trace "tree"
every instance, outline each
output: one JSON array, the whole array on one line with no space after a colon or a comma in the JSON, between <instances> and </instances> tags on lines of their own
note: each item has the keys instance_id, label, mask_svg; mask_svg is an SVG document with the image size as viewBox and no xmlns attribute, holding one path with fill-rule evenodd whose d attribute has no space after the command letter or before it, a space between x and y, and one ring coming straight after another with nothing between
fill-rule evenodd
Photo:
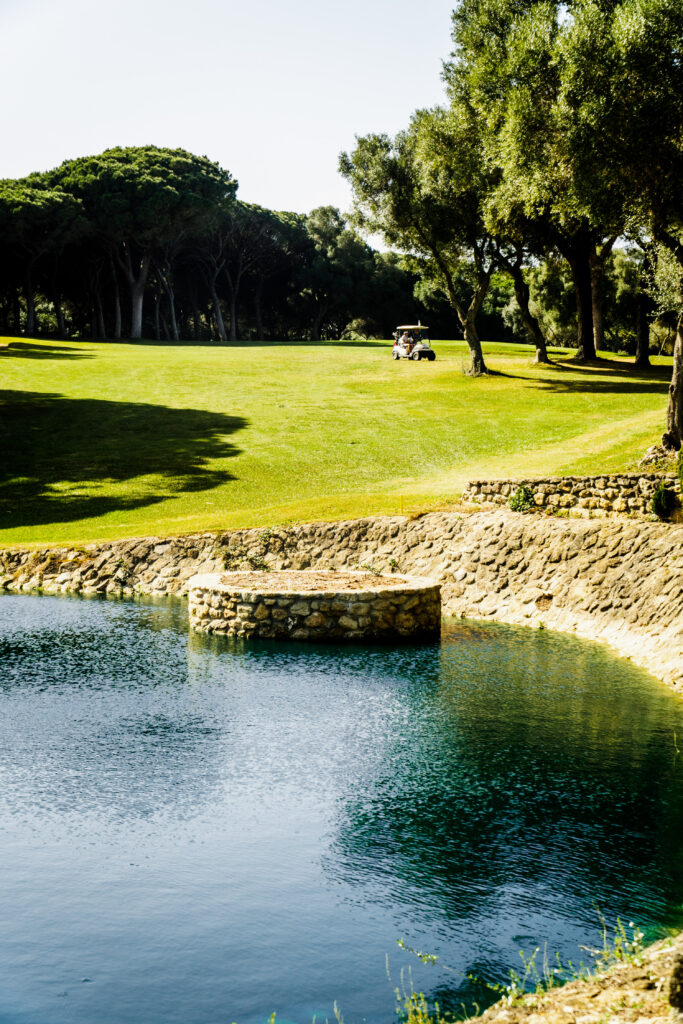
<instances>
[{"instance_id":1,"label":"tree","mask_svg":"<svg viewBox=\"0 0 683 1024\"><path fill-rule=\"evenodd\" d=\"M129 288L131 304L131 338L138 339L142 334L143 299L154 252L197 230L215 216L217 209L233 201L237 184L226 171L204 157L198 157L181 149L172 150L149 146L136 148L114 148L96 156L69 160L45 177L47 184L70 194L82 202L86 214L105 250L112 254Z\"/></svg>"},{"instance_id":2,"label":"tree","mask_svg":"<svg viewBox=\"0 0 683 1024\"><path fill-rule=\"evenodd\" d=\"M310 246L303 264L300 282L303 301L309 311L310 334L313 340L318 340L325 335L340 338L346 326L368 304L363 295L365 282L372 277L374 270L374 254L368 245L351 229L338 209L331 206L324 206L312 210L304 222Z\"/></svg>"},{"instance_id":3,"label":"tree","mask_svg":"<svg viewBox=\"0 0 683 1024\"><path fill-rule=\"evenodd\" d=\"M536 363L550 363L547 351L546 340L539 319L535 316L530 307L531 292L529 284L524 272L525 265L530 261L531 254L523 241L519 240L500 247L498 255L498 265L507 272L512 280L517 307L524 327L536 351L535 358Z\"/></svg>"},{"instance_id":4,"label":"tree","mask_svg":"<svg viewBox=\"0 0 683 1024\"><path fill-rule=\"evenodd\" d=\"M355 151L340 156L340 171L353 187L355 218L364 229L381 234L387 243L417 257L428 269L439 277L459 318L471 355L471 373L486 373L486 368L476 325L476 318L487 291L497 252L497 242L484 226L483 207L491 182L483 158L476 118L464 103L447 111L440 108L415 112L408 129L392 139L385 135L371 135L357 139ZM466 261L472 269L472 282L469 297L464 301L456 289L456 276Z\"/></svg>"},{"instance_id":5,"label":"tree","mask_svg":"<svg viewBox=\"0 0 683 1024\"><path fill-rule=\"evenodd\" d=\"M25 333L31 337L35 331L35 272L38 261L48 256L57 260L67 244L85 236L87 226L80 201L61 190L37 187L25 181L0 180L0 234L4 247L14 253L15 268L22 280L26 309ZM58 321L62 315L57 295L54 298Z\"/></svg>"},{"instance_id":6,"label":"tree","mask_svg":"<svg viewBox=\"0 0 683 1024\"><path fill-rule=\"evenodd\" d=\"M583 173L584 157L571 132L573 114L566 105L563 89L567 61L563 48L567 26L575 8L553 0L463 0L453 15L455 53L446 67L446 80L456 100L464 91L485 125L482 134L487 160L499 171L498 181L488 204L488 223L499 231L526 222L534 235L544 238L546 250L554 247L568 261L573 277L577 308L578 340L577 359L594 360L602 329L600 287L605 261L623 222L621 204Z\"/></svg>"},{"instance_id":7,"label":"tree","mask_svg":"<svg viewBox=\"0 0 683 1024\"><path fill-rule=\"evenodd\" d=\"M568 145L581 156L577 169L578 193L611 202L616 195L631 225L648 230L652 238L666 247L679 267L683 269L683 119L683 5L677 0L582 0L572 10L574 15L566 30L563 51L565 71L562 97L570 133ZM683 442L683 305L679 310L664 443L678 449Z\"/></svg>"}]
</instances>

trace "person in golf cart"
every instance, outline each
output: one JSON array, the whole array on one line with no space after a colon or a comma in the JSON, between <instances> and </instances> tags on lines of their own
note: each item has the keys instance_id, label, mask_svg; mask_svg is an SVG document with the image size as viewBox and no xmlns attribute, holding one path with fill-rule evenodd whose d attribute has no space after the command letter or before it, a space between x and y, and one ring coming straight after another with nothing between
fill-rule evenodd
<instances>
[{"instance_id":1,"label":"person in golf cart","mask_svg":"<svg viewBox=\"0 0 683 1024\"><path fill-rule=\"evenodd\" d=\"M400 336L399 343L401 345L405 348L409 355L414 345L414 337L410 335L404 330L403 334Z\"/></svg>"},{"instance_id":2,"label":"person in golf cart","mask_svg":"<svg viewBox=\"0 0 683 1024\"><path fill-rule=\"evenodd\" d=\"M418 322L418 324L402 325L398 327L393 334L394 342L392 353L394 359L408 358L415 360L425 359L432 361L437 357L432 349L428 337L428 328Z\"/></svg>"}]
</instances>

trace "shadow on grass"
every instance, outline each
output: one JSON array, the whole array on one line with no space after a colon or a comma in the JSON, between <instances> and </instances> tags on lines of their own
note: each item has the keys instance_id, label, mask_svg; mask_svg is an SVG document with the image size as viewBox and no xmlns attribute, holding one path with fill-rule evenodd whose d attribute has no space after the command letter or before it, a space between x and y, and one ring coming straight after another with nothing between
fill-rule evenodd
<instances>
[{"instance_id":1,"label":"shadow on grass","mask_svg":"<svg viewBox=\"0 0 683 1024\"><path fill-rule=\"evenodd\" d=\"M639 369L628 363L620 363L610 360L599 360L594 363L586 364L569 361L555 364L549 368L553 376L540 378L532 382L536 386L550 391L566 393L578 393L582 392L601 394L614 393L667 394L671 376L671 369L665 366L653 366L646 370ZM571 379L563 374L572 374Z\"/></svg>"},{"instance_id":2,"label":"shadow on grass","mask_svg":"<svg viewBox=\"0 0 683 1024\"><path fill-rule=\"evenodd\" d=\"M621 363L610 360L601 360L591 363L581 363L567 360L563 362L554 361L550 364L533 364L533 368L548 375L531 376L494 369L488 369L488 376L525 381L527 388L541 389L558 393L589 393L602 394L613 393L666 394L671 380L671 369L665 366L653 366L646 370L635 368L632 363Z\"/></svg>"},{"instance_id":3,"label":"shadow on grass","mask_svg":"<svg viewBox=\"0 0 683 1024\"><path fill-rule=\"evenodd\" d=\"M99 400L70 399L60 395L0 390L0 528L6 529L96 517L110 512L135 509L160 502L177 492L202 492L235 478L228 471L208 467L209 460L231 458L241 450L225 438L248 425L245 418L192 409L173 409L162 406ZM144 480L126 489L112 486L153 475L157 478L154 485Z\"/></svg>"},{"instance_id":4,"label":"shadow on grass","mask_svg":"<svg viewBox=\"0 0 683 1024\"><path fill-rule=\"evenodd\" d=\"M92 353L82 351L75 347L66 347L62 345L52 345L44 343L20 341L22 342L11 342L6 346L0 346L0 358L49 359L75 359L92 358Z\"/></svg>"},{"instance_id":5,"label":"shadow on grass","mask_svg":"<svg viewBox=\"0 0 683 1024\"><path fill-rule=\"evenodd\" d=\"M357 340L322 340L316 341L303 339L295 340L240 340L224 342L213 340L194 341L190 340L171 341L148 339L139 340L123 340L115 343L125 345L163 348L184 347L222 349L228 351L238 349L277 348L328 348L339 347L370 348L392 348L394 339L382 340L372 339L367 341Z\"/></svg>"}]
</instances>

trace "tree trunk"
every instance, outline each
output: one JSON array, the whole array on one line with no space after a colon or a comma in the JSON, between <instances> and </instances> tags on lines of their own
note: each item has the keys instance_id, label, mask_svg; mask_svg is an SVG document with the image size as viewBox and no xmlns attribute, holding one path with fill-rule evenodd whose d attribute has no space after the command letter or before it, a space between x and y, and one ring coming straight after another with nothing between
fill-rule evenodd
<instances>
[{"instance_id":1,"label":"tree trunk","mask_svg":"<svg viewBox=\"0 0 683 1024\"><path fill-rule=\"evenodd\" d=\"M471 374L475 376L487 373L480 341L476 327L476 319L489 287L490 279L490 272L479 271L476 289L465 317L464 330L471 357Z\"/></svg>"},{"instance_id":2,"label":"tree trunk","mask_svg":"<svg viewBox=\"0 0 683 1024\"><path fill-rule=\"evenodd\" d=\"M651 310L652 301L646 293L640 292L637 302L636 323L636 343L635 364L636 368L645 369L650 368L649 344L650 340L650 325L649 314Z\"/></svg>"},{"instance_id":3,"label":"tree trunk","mask_svg":"<svg viewBox=\"0 0 683 1024\"><path fill-rule=\"evenodd\" d=\"M133 267L133 263L129 247L127 243L124 247L124 259L117 257L130 288L131 298L131 332L130 336L132 340L139 340L142 336L143 303L145 289L151 261L151 254L147 253L141 257L136 275Z\"/></svg>"},{"instance_id":4,"label":"tree trunk","mask_svg":"<svg viewBox=\"0 0 683 1024\"><path fill-rule=\"evenodd\" d=\"M510 272L513 279L516 300L522 320L533 344L536 348L535 363L549 364L550 360L547 353L546 342L539 321L531 312L529 307L530 289L524 277L521 266L514 264L510 264Z\"/></svg>"},{"instance_id":5,"label":"tree trunk","mask_svg":"<svg viewBox=\"0 0 683 1024\"><path fill-rule=\"evenodd\" d=\"M113 260L111 256L109 261L113 287L114 299L114 327L113 336L115 340L120 340L122 331L122 320L121 313L120 292L118 278Z\"/></svg>"},{"instance_id":6,"label":"tree trunk","mask_svg":"<svg viewBox=\"0 0 683 1024\"><path fill-rule=\"evenodd\" d=\"M236 273L234 280L226 266L224 270L225 277L228 284L229 298L230 328L230 341L234 341L238 340L237 324L237 305L242 273L241 269Z\"/></svg>"},{"instance_id":7,"label":"tree trunk","mask_svg":"<svg viewBox=\"0 0 683 1024\"><path fill-rule=\"evenodd\" d=\"M131 340L140 340L142 336L143 303L146 280L142 282L138 279L131 284Z\"/></svg>"},{"instance_id":8,"label":"tree trunk","mask_svg":"<svg viewBox=\"0 0 683 1024\"><path fill-rule=\"evenodd\" d=\"M155 340L160 341L161 334L160 329L160 290L158 286L155 289L154 324Z\"/></svg>"},{"instance_id":9,"label":"tree trunk","mask_svg":"<svg viewBox=\"0 0 683 1024\"><path fill-rule=\"evenodd\" d=\"M231 342L238 340L237 325L237 307L235 294L231 293L229 299L230 332L229 337Z\"/></svg>"},{"instance_id":10,"label":"tree trunk","mask_svg":"<svg viewBox=\"0 0 683 1024\"><path fill-rule=\"evenodd\" d=\"M588 247L578 244L573 246L571 254L568 258L576 293L578 324L578 334L577 361L594 361L596 357L593 323L593 308L591 274L589 251Z\"/></svg>"},{"instance_id":11,"label":"tree trunk","mask_svg":"<svg viewBox=\"0 0 683 1024\"><path fill-rule=\"evenodd\" d=\"M256 324L257 340L263 341L264 334L262 314L261 297L262 299L262 279L259 279L254 291L254 305Z\"/></svg>"},{"instance_id":12,"label":"tree trunk","mask_svg":"<svg viewBox=\"0 0 683 1024\"><path fill-rule=\"evenodd\" d=\"M465 339L469 347L471 358L471 367L470 371L473 376L485 374L488 372L484 360L480 341L476 327L476 314L473 315L468 311L464 327Z\"/></svg>"},{"instance_id":13,"label":"tree trunk","mask_svg":"<svg viewBox=\"0 0 683 1024\"><path fill-rule=\"evenodd\" d=\"M157 265L158 274L162 282L168 298L171 329L171 333L174 341L179 341L179 334L175 306L175 298L172 280L171 266L169 260L166 259L163 267Z\"/></svg>"},{"instance_id":14,"label":"tree trunk","mask_svg":"<svg viewBox=\"0 0 683 1024\"><path fill-rule=\"evenodd\" d=\"M320 308L314 318L311 328L311 337L313 341L320 341L320 336L323 319L327 311L327 305Z\"/></svg>"},{"instance_id":15,"label":"tree trunk","mask_svg":"<svg viewBox=\"0 0 683 1024\"><path fill-rule=\"evenodd\" d=\"M18 289L14 288L12 298L13 320L13 328L15 337L21 335L21 309Z\"/></svg>"},{"instance_id":16,"label":"tree trunk","mask_svg":"<svg viewBox=\"0 0 683 1024\"><path fill-rule=\"evenodd\" d=\"M64 317L61 301L61 297L56 289L53 292L53 304L57 325L58 334L60 338L65 339L66 337L66 333Z\"/></svg>"},{"instance_id":17,"label":"tree trunk","mask_svg":"<svg viewBox=\"0 0 683 1024\"><path fill-rule=\"evenodd\" d=\"M227 342L227 336L222 311L215 284L215 279L211 283L211 293L212 301L218 336L221 342Z\"/></svg>"},{"instance_id":18,"label":"tree trunk","mask_svg":"<svg viewBox=\"0 0 683 1024\"><path fill-rule=\"evenodd\" d=\"M25 332L26 336L31 337L34 335L36 327L35 306L35 299L31 269L26 270L24 285L24 290L26 306L26 319Z\"/></svg>"},{"instance_id":19,"label":"tree trunk","mask_svg":"<svg viewBox=\"0 0 683 1024\"><path fill-rule=\"evenodd\" d=\"M603 291L605 266L610 253L616 240L616 235L606 240L599 251L595 244L591 245L589 257L591 285L593 332L594 336L594 348L596 353L604 349L604 321L603 312L604 298Z\"/></svg>"},{"instance_id":20,"label":"tree trunk","mask_svg":"<svg viewBox=\"0 0 683 1024\"><path fill-rule=\"evenodd\" d=\"M106 339L106 331L99 288L95 292L95 306L97 322L97 334L99 339L104 340Z\"/></svg>"},{"instance_id":21,"label":"tree trunk","mask_svg":"<svg viewBox=\"0 0 683 1024\"><path fill-rule=\"evenodd\" d=\"M169 312L172 337L174 341L179 341L179 334L177 321L176 317L174 291L172 286L167 281L166 288L169 305Z\"/></svg>"},{"instance_id":22,"label":"tree trunk","mask_svg":"<svg viewBox=\"0 0 683 1024\"><path fill-rule=\"evenodd\" d=\"M476 289L469 307L466 311L458 300L453 279L449 269L440 256L434 253L435 259L444 279L451 304L457 313L464 332L464 336L469 348L471 359L470 374L474 376L488 373L484 360L481 344L476 327L476 318L489 286L491 271L479 271Z\"/></svg>"},{"instance_id":23,"label":"tree trunk","mask_svg":"<svg viewBox=\"0 0 683 1024\"><path fill-rule=\"evenodd\" d=\"M683 440L683 313L678 321L674 345L672 378L669 388L669 394L667 410L667 428L662 440L663 446L680 450Z\"/></svg>"},{"instance_id":24,"label":"tree trunk","mask_svg":"<svg viewBox=\"0 0 683 1024\"><path fill-rule=\"evenodd\" d=\"M591 297L594 346L596 354L605 347L604 342L603 295L604 263L598 259L593 251L590 258Z\"/></svg>"}]
</instances>

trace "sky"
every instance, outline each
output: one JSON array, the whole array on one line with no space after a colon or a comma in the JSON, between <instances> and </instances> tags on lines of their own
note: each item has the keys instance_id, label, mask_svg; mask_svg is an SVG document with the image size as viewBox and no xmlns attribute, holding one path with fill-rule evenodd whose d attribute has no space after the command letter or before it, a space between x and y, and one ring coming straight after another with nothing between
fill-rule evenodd
<instances>
[{"instance_id":1,"label":"sky","mask_svg":"<svg viewBox=\"0 0 683 1024\"><path fill-rule=\"evenodd\" d=\"M350 191L337 172L338 152L353 148L355 135L377 132L395 133L407 125L412 110L444 101L440 62L449 56L451 0L278 0L109 0L0 0L0 36L2 40L0 132L0 178L12 178L56 166L65 159L99 152L113 146L153 145L180 147L219 162L239 180L239 198L274 209L306 212L325 203L349 209Z\"/></svg>"}]
</instances>

